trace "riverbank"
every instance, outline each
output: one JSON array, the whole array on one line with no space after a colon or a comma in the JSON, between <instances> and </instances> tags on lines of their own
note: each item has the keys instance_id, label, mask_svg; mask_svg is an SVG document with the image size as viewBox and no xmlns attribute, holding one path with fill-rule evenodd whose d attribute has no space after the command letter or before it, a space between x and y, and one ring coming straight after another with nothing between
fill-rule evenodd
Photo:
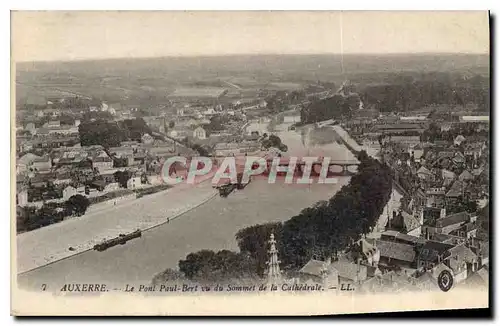
<instances>
[{"instance_id":1,"label":"riverbank","mask_svg":"<svg viewBox=\"0 0 500 326\"><path fill-rule=\"evenodd\" d=\"M67 220L25 233L16 236L17 244L17 272L22 273L92 249L94 245L104 240L115 237L122 233L132 232L138 229L147 230L162 224L188 211L213 198L216 194L209 182L203 182L196 185L182 184L163 191L136 199L125 201L117 205L104 208L77 218ZM70 247L75 250L70 251Z\"/></svg>"}]
</instances>

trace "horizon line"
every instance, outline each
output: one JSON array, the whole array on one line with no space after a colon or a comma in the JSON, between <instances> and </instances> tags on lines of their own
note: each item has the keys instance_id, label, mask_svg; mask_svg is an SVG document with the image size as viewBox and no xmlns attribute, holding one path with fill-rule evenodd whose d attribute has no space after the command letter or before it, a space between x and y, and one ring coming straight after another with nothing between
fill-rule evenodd
<instances>
[{"instance_id":1,"label":"horizon line","mask_svg":"<svg viewBox=\"0 0 500 326\"><path fill-rule=\"evenodd\" d=\"M227 57L250 56L314 56L312 55L321 56L353 56L411 56L434 55L449 55L472 56L490 56L490 52L393 52L379 53L375 52L371 53L342 53L338 52L298 53L279 53L270 52L266 53L238 53L216 54L177 55L146 56L130 57L118 57L96 58L74 59L42 60L20 61L16 61L11 58L11 61L16 64L55 63L66 63L83 62L96 61L119 60L124 60L128 59L137 60L156 59L179 58L204 58Z\"/></svg>"}]
</instances>

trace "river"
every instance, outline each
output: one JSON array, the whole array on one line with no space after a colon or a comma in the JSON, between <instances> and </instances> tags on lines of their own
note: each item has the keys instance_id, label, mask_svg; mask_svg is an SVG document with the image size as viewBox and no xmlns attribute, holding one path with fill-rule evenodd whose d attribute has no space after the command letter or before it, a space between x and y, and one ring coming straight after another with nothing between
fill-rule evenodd
<instances>
[{"instance_id":1,"label":"river","mask_svg":"<svg viewBox=\"0 0 500 326\"><path fill-rule=\"evenodd\" d=\"M286 220L320 200L326 200L332 197L341 187L349 182L350 177L339 177L337 184L291 185L278 181L274 184L268 184L266 179L256 179L243 190L234 192L226 198L216 197L170 222L144 232L141 237L102 252L88 251L27 272L18 276L19 286L23 288L38 289L45 283L48 289L56 289L66 283L105 283L110 287L121 287L127 283L149 283L155 274L167 268L176 268L179 260L184 259L187 254L203 249L220 250L224 249L238 250L235 236L236 232L242 228L260 223ZM352 154L342 145L333 140L329 142L323 140L320 145L311 143L314 137L305 137L299 132L287 131L287 126L279 125L276 132L289 149L289 155L306 156L331 156L338 160L345 159L353 159Z\"/></svg>"}]
</instances>

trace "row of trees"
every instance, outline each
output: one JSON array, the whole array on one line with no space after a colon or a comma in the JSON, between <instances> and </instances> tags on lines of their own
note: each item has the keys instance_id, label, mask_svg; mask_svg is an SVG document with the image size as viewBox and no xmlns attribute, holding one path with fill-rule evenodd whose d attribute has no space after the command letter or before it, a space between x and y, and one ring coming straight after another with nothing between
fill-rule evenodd
<instances>
[{"instance_id":1,"label":"row of trees","mask_svg":"<svg viewBox=\"0 0 500 326\"><path fill-rule=\"evenodd\" d=\"M354 241L358 240L362 234L369 233L376 223L390 197L392 190L392 178L390 169L378 161L369 157L365 152L361 152L358 158L361 163L359 167L359 173L352 177L350 183L342 188L336 195L327 202L322 202L311 208L307 208L298 215L284 223L281 237L283 266L288 269L294 269L302 267L313 255L330 255L334 252L343 250Z\"/></svg>"},{"instance_id":2,"label":"row of trees","mask_svg":"<svg viewBox=\"0 0 500 326\"><path fill-rule=\"evenodd\" d=\"M346 97L339 94L322 100L315 100L308 106L303 109L301 114L302 121L309 123L324 120L350 116L351 112L359 107L360 97L365 107L371 107L382 112L415 110L430 105L442 105L465 106L469 104L477 105L479 111L486 111L490 109L489 101L490 97L489 87L489 79L484 76L477 75L470 78L444 73L431 73L417 74L402 73L392 75L379 83L373 83L360 87L359 95L354 92L353 85L348 85L349 89Z\"/></svg>"},{"instance_id":3,"label":"row of trees","mask_svg":"<svg viewBox=\"0 0 500 326\"><path fill-rule=\"evenodd\" d=\"M311 123L331 119L338 119L344 117L349 118L353 111L359 108L360 100L360 96L354 93L347 96L343 96L338 94L328 98L316 100L301 110L301 122L306 123Z\"/></svg>"},{"instance_id":4,"label":"row of trees","mask_svg":"<svg viewBox=\"0 0 500 326\"><path fill-rule=\"evenodd\" d=\"M84 121L79 126L79 131L80 141L82 146L101 145L107 148L112 147L119 146L122 141L131 140L140 141L142 136L146 133L151 134L151 130L142 118L137 118L135 119L128 119L117 122L111 122L101 119L90 121Z\"/></svg>"},{"instance_id":5,"label":"row of trees","mask_svg":"<svg viewBox=\"0 0 500 326\"><path fill-rule=\"evenodd\" d=\"M288 151L288 147L281 141L280 137L279 137L275 135L270 135L268 136L265 132L262 139L261 140L261 144L262 148L266 149L273 148L277 148L281 151L283 152L287 152Z\"/></svg>"},{"instance_id":6,"label":"row of trees","mask_svg":"<svg viewBox=\"0 0 500 326\"><path fill-rule=\"evenodd\" d=\"M22 107L19 109L25 110L29 112L33 112L46 109L75 110L88 109L91 107L100 107L103 103L98 99L89 99L81 97L76 96L74 97L66 97L59 101L54 99L50 104L26 104L18 103Z\"/></svg>"},{"instance_id":7,"label":"row of trees","mask_svg":"<svg viewBox=\"0 0 500 326\"><path fill-rule=\"evenodd\" d=\"M289 93L285 91L278 91L273 95L266 98L267 108L271 113L278 113L282 111L287 110L289 105L299 104L306 99L305 91L293 91Z\"/></svg>"},{"instance_id":8,"label":"row of trees","mask_svg":"<svg viewBox=\"0 0 500 326\"><path fill-rule=\"evenodd\" d=\"M302 267L313 255L320 259L337 251L343 250L374 227L391 195L392 187L392 178L389 168L377 161L368 157L364 151L358 156L361 162L358 174L352 177L351 182L345 186L333 197L328 201L319 202L312 207L304 209L300 214L283 223L267 223L244 228L235 235L240 251L239 253L227 251L214 252L210 250L204 250L190 254L179 262L179 273L169 269L155 277L155 282L165 282L181 278L199 282L218 282L233 279L245 279L265 276L267 256L268 242L271 233L274 233L282 263L281 267L286 271L293 271Z\"/></svg>"},{"instance_id":9,"label":"row of trees","mask_svg":"<svg viewBox=\"0 0 500 326\"><path fill-rule=\"evenodd\" d=\"M474 136L489 137L489 131L485 130L477 130L477 124L473 123L462 123L454 126L449 130L445 131L441 131L441 127L436 123L431 123L427 129L423 133L421 137L421 141L426 141L433 142L437 140L449 141L451 142L459 135L466 137Z\"/></svg>"},{"instance_id":10,"label":"row of trees","mask_svg":"<svg viewBox=\"0 0 500 326\"><path fill-rule=\"evenodd\" d=\"M426 106L434 104L440 104L464 106L467 104L474 104L478 106L480 110L489 110L489 81L487 77L477 75L468 79L461 76L452 76L449 74L440 74L433 73L417 76L407 76L399 78L397 74L386 83L365 86L360 94L366 104L371 104L377 109L383 112L398 110L414 110Z\"/></svg>"}]
</instances>

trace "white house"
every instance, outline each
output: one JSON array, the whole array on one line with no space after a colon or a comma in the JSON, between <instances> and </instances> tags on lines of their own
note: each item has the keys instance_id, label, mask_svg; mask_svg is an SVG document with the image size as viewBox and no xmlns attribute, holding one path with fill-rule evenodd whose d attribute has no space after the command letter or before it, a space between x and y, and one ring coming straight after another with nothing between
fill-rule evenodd
<instances>
[{"instance_id":1,"label":"white house","mask_svg":"<svg viewBox=\"0 0 500 326\"><path fill-rule=\"evenodd\" d=\"M30 133L34 134L36 129L36 128L35 124L30 122L31 123L27 123L25 127L25 129L29 131Z\"/></svg>"},{"instance_id":2,"label":"white house","mask_svg":"<svg viewBox=\"0 0 500 326\"><path fill-rule=\"evenodd\" d=\"M131 177L127 182L127 188L132 190L141 187L141 178L139 177Z\"/></svg>"},{"instance_id":3,"label":"white house","mask_svg":"<svg viewBox=\"0 0 500 326\"><path fill-rule=\"evenodd\" d=\"M194 129L193 133L193 137L199 139L206 139L206 132L202 127L198 127Z\"/></svg>"},{"instance_id":4,"label":"white house","mask_svg":"<svg viewBox=\"0 0 500 326\"><path fill-rule=\"evenodd\" d=\"M289 116L284 116L284 123L296 123L301 121L301 116L299 115L291 115Z\"/></svg>"},{"instance_id":5,"label":"white house","mask_svg":"<svg viewBox=\"0 0 500 326\"><path fill-rule=\"evenodd\" d=\"M23 189L17 193L17 198L16 196L17 201L17 205L21 207L23 207L27 205L28 203L28 194L27 189Z\"/></svg>"},{"instance_id":6,"label":"white house","mask_svg":"<svg viewBox=\"0 0 500 326\"><path fill-rule=\"evenodd\" d=\"M97 168L99 172L100 172L113 168L113 161L110 157L106 156L98 156L100 157L96 157L92 162L93 168Z\"/></svg>"},{"instance_id":7,"label":"white house","mask_svg":"<svg viewBox=\"0 0 500 326\"><path fill-rule=\"evenodd\" d=\"M417 176L421 179L425 180L429 180L433 175L431 171L430 171L426 168L423 165L417 172Z\"/></svg>"},{"instance_id":8,"label":"white house","mask_svg":"<svg viewBox=\"0 0 500 326\"><path fill-rule=\"evenodd\" d=\"M424 153L424 150L421 144L417 144L416 146L411 149L410 150L410 154L414 154L413 155L415 162L420 162L421 159Z\"/></svg>"},{"instance_id":9,"label":"white house","mask_svg":"<svg viewBox=\"0 0 500 326\"><path fill-rule=\"evenodd\" d=\"M119 183L115 182L109 184L107 184L104 189L103 192L107 193L108 192L114 191L119 189Z\"/></svg>"},{"instance_id":10,"label":"white house","mask_svg":"<svg viewBox=\"0 0 500 326\"><path fill-rule=\"evenodd\" d=\"M71 186L67 186L67 187L63 189L63 199L66 200L67 200L72 196L77 194L77 189Z\"/></svg>"},{"instance_id":11,"label":"white house","mask_svg":"<svg viewBox=\"0 0 500 326\"><path fill-rule=\"evenodd\" d=\"M43 125L43 128L47 128L50 129L55 128L59 128L61 127L60 122L61 121L49 121Z\"/></svg>"},{"instance_id":12,"label":"white house","mask_svg":"<svg viewBox=\"0 0 500 326\"><path fill-rule=\"evenodd\" d=\"M34 169L38 171L47 171L51 169L52 165L51 159L47 156L46 157L42 157L34 159L32 163L33 170Z\"/></svg>"},{"instance_id":13,"label":"white house","mask_svg":"<svg viewBox=\"0 0 500 326\"><path fill-rule=\"evenodd\" d=\"M458 135L454 140L454 144L457 146L461 145L463 141L464 142L466 140L464 136L460 135Z\"/></svg>"}]
</instances>

